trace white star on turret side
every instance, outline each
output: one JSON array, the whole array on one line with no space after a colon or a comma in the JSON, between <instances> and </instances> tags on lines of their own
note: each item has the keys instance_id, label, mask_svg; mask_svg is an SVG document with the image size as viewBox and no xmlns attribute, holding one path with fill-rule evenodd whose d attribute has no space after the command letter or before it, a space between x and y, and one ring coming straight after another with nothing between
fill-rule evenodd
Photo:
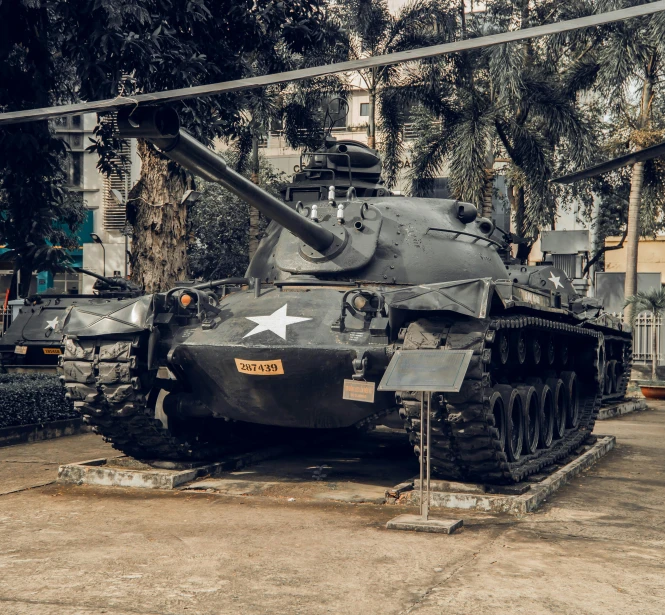
<instances>
[{"instance_id":1,"label":"white star on turret side","mask_svg":"<svg viewBox=\"0 0 665 615\"><path fill-rule=\"evenodd\" d=\"M49 329L55 330L57 326L58 322L58 317L57 317L50 321L47 321L47 326L44 328L48 330Z\"/></svg>"},{"instance_id":2,"label":"white star on turret side","mask_svg":"<svg viewBox=\"0 0 665 615\"><path fill-rule=\"evenodd\" d=\"M555 286L555 290L562 286L563 289L563 285L560 281L561 276L554 276L554 272L552 270L551 275L551 276L548 280Z\"/></svg>"},{"instance_id":3,"label":"white star on turret side","mask_svg":"<svg viewBox=\"0 0 665 615\"><path fill-rule=\"evenodd\" d=\"M271 331L286 341L286 326L305 321L312 320L310 318L287 316L287 303L284 306L268 316L246 317L249 320L259 325L253 329L243 337L245 338L265 331Z\"/></svg>"}]
</instances>

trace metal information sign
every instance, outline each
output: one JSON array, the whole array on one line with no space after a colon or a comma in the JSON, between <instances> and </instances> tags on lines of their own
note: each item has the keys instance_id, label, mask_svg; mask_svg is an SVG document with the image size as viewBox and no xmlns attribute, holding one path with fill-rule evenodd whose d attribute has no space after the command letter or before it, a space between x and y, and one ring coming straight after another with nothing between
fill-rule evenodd
<instances>
[{"instance_id":1,"label":"metal information sign","mask_svg":"<svg viewBox=\"0 0 665 615\"><path fill-rule=\"evenodd\" d=\"M423 521L428 522L430 503L430 484L431 480L430 461L431 424L430 419L431 398L433 392L459 392L473 354L472 350L455 350L434 349L430 350L419 350L397 351L393 357L378 387L378 391L393 391L400 390L420 392L420 432L421 454L419 458L420 464L420 514ZM426 495L423 487L426 482Z\"/></svg>"},{"instance_id":2,"label":"metal information sign","mask_svg":"<svg viewBox=\"0 0 665 615\"><path fill-rule=\"evenodd\" d=\"M442 392L459 392L470 362L473 352L469 350L436 350L419 350L397 351L393 357L378 387L378 391L395 391L400 390Z\"/></svg>"}]
</instances>

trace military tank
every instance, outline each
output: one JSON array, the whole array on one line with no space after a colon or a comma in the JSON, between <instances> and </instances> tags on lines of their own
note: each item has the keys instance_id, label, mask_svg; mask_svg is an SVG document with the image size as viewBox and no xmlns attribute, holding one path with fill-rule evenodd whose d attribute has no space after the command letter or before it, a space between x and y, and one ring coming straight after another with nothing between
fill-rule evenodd
<instances>
[{"instance_id":1,"label":"military tank","mask_svg":"<svg viewBox=\"0 0 665 615\"><path fill-rule=\"evenodd\" d=\"M76 268L72 270L96 278L92 293L87 295L48 293L36 294L25 298L10 326L0 338L0 373L11 371L30 371L55 372L59 357L62 353L63 338L62 327L65 315L75 306L102 302L107 303L114 299L134 297L143 294L143 290L133 283L120 277L105 277L82 268Z\"/></svg>"},{"instance_id":2,"label":"military tank","mask_svg":"<svg viewBox=\"0 0 665 615\"><path fill-rule=\"evenodd\" d=\"M416 454L420 454L420 402L416 392L374 392L373 400L343 399L343 382L350 379L378 384L396 350L472 350L472 358L459 392L433 395L431 471L442 478L498 483L517 482L570 454L590 436L602 400L621 397L625 394L631 362L631 334L592 299L579 297L562 271L550 265L526 266L512 261L501 233L470 204L448 199L413 198L391 195L381 181L380 160L376 152L359 143L328 139L321 151L309 154L280 201L228 167L224 160L180 128L177 114L167 108L143 107L117 117L121 136L146 138L169 157L205 180L218 182L264 213L271 221L244 278L185 284L160 293L72 307L65 318L62 369L66 389L87 422L119 449L139 459L199 460L216 458L230 443L246 441L258 430L278 441L286 434L343 433L347 427L374 425L392 412L399 412ZM228 294L225 289L234 283L240 289ZM160 406L168 419L156 418Z\"/></svg>"}]
</instances>

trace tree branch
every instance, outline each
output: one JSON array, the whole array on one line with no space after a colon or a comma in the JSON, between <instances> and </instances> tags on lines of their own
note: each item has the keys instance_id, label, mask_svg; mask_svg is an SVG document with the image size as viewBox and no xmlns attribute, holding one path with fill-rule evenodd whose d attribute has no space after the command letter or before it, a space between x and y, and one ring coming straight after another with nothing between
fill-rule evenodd
<instances>
[{"instance_id":1,"label":"tree branch","mask_svg":"<svg viewBox=\"0 0 665 615\"><path fill-rule=\"evenodd\" d=\"M593 257L587 264L582 272L582 276L586 275L589 271L592 266L597 263L600 259L607 251L611 251L615 250L622 249L628 233L628 228L626 228L619 243L615 246L607 247L609 246L603 246Z\"/></svg>"}]
</instances>

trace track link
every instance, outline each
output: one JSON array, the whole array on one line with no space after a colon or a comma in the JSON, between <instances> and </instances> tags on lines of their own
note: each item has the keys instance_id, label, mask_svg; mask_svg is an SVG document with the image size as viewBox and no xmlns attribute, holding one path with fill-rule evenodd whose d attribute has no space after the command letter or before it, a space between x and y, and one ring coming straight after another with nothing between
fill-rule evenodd
<instances>
[{"instance_id":1,"label":"track link","mask_svg":"<svg viewBox=\"0 0 665 615\"><path fill-rule=\"evenodd\" d=\"M183 437L164 427L163 423L154 416L155 401L160 388L154 386L156 378L156 370L148 370L146 362L147 335L121 339L95 339L85 340L66 338L64 353L61 361L62 377L69 397L86 422L117 449L138 459L187 460L199 460L214 459L229 451L229 446L218 441L209 442L196 437Z\"/></svg>"},{"instance_id":2,"label":"track link","mask_svg":"<svg viewBox=\"0 0 665 615\"><path fill-rule=\"evenodd\" d=\"M434 394L431 411L432 439L431 461L433 472L440 477L456 480L490 483L514 483L541 471L567 456L585 442L592 431L601 402L601 390L604 371L602 361L603 333L592 329L530 316L515 316L499 319L453 321L447 324L421 321L411 324L406 333L404 349L429 347L439 334L441 348L473 350L473 356L460 393ZM566 377L574 369L579 379L579 415L575 427L568 427L562 437L554 440L549 448L541 448L516 460L510 460L490 403L492 396L504 386L542 385L547 377ZM420 399L418 393L404 391L397 393L397 402L411 442L417 455L421 453L420 432ZM526 348L527 357L523 364L511 363L501 365L501 345L507 338L514 341L521 332L528 334L526 339L541 340L539 366L534 368L533 348ZM546 345L555 339L557 352L568 350L565 361L560 355L548 360Z\"/></svg>"}]
</instances>

